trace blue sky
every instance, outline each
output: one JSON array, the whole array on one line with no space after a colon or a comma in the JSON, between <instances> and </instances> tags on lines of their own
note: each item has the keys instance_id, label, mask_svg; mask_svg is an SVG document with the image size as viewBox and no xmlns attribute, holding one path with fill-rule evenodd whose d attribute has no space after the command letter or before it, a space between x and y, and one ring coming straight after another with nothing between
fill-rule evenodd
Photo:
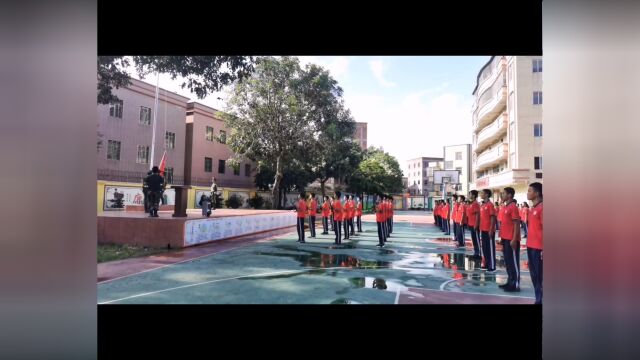
<instances>
[{"instance_id":1,"label":"blue sky","mask_svg":"<svg viewBox=\"0 0 640 360\"><path fill-rule=\"evenodd\" d=\"M455 56L451 57L433 56L383 56L379 57L359 56L344 57L307 56L299 57L302 64L315 63L328 69L343 89L345 102L357 122L368 122L368 145L381 147L399 160L401 168L406 171L406 160L422 156L442 156L443 146L471 143L471 107L473 100L472 92L478 71L488 60L490 56ZM173 81L167 76L160 76L160 87L196 99L189 91L180 89L180 80ZM225 102L215 99L219 97L226 98L224 91L197 101L222 110ZM148 77L145 81L155 84L155 78Z\"/></svg>"}]
</instances>

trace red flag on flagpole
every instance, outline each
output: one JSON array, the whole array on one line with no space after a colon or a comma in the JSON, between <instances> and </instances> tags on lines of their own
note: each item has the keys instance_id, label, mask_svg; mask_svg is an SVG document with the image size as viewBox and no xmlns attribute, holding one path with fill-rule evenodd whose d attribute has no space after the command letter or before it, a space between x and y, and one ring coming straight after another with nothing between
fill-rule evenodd
<instances>
[{"instance_id":1,"label":"red flag on flagpole","mask_svg":"<svg viewBox=\"0 0 640 360\"><path fill-rule=\"evenodd\" d=\"M165 167L166 163L166 150L163 154L160 164L159 169L161 175L164 176Z\"/></svg>"}]
</instances>

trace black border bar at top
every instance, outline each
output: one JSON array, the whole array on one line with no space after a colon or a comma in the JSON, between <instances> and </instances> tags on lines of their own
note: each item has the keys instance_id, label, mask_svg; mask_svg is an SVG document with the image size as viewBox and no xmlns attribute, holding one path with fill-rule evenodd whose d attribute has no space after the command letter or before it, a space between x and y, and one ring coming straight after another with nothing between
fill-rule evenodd
<instances>
[{"instance_id":1,"label":"black border bar at top","mask_svg":"<svg viewBox=\"0 0 640 360\"><path fill-rule=\"evenodd\" d=\"M460 2L384 3L366 4L342 2L335 5L329 2L284 5L272 2L249 3L227 2L176 3L130 2L119 0L98 0L98 55L542 55L542 1L500 1L464 3Z\"/></svg>"}]
</instances>

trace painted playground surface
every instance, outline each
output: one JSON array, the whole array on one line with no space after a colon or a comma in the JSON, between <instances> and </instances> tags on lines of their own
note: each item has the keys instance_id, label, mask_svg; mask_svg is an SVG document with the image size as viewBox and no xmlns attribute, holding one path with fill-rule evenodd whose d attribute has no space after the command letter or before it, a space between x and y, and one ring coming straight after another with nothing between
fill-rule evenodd
<instances>
[{"instance_id":1,"label":"painted playground surface","mask_svg":"<svg viewBox=\"0 0 640 360\"><path fill-rule=\"evenodd\" d=\"M520 252L521 293L506 293L497 286L507 281L501 246L497 246L497 273L488 273L480 269L481 262L472 258L473 250L467 233L467 248L456 249L455 244L434 225L431 214L409 213L398 212L392 236L384 248L378 248L377 230L374 222L363 221L363 232L339 245L334 245L334 234L321 235L322 229L320 222L317 231L317 238L309 238L307 229L305 244L298 244L295 228L268 235L254 235L246 239L231 239L183 250L184 254L176 253L177 257L185 256L185 260L164 262L158 258L130 259L114 264L99 265L98 274L125 267L134 270L124 275L103 277L97 286L98 304L534 304L534 294L527 266L526 250Z\"/></svg>"}]
</instances>

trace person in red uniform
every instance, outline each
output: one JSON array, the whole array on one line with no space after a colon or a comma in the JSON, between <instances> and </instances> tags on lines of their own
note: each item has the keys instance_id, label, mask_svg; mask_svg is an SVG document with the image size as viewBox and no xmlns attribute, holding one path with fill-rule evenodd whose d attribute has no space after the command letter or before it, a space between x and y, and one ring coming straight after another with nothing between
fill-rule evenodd
<instances>
[{"instance_id":1,"label":"person in red uniform","mask_svg":"<svg viewBox=\"0 0 640 360\"><path fill-rule=\"evenodd\" d=\"M304 236L305 236L304 231L304 220L307 213L307 204L305 200L305 195L303 191L299 196L296 208L297 214L297 222L298 242L305 243Z\"/></svg>"},{"instance_id":2,"label":"person in red uniform","mask_svg":"<svg viewBox=\"0 0 640 360\"><path fill-rule=\"evenodd\" d=\"M311 238L315 238L316 236L316 231L315 227L316 223L317 203L315 193L311 192L313 193L310 193L310 199L308 211L309 215L310 239Z\"/></svg>"},{"instance_id":3,"label":"person in red uniform","mask_svg":"<svg viewBox=\"0 0 640 360\"><path fill-rule=\"evenodd\" d=\"M455 234L457 241L457 247L465 247L465 239L466 209L466 205L465 200L466 202L465 196L459 194L458 198L457 207L455 214L454 220L457 224L457 233Z\"/></svg>"},{"instance_id":4,"label":"person in red uniform","mask_svg":"<svg viewBox=\"0 0 640 360\"><path fill-rule=\"evenodd\" d=\"M450 235L450 203L448 199L447 199L441 211L442 211L442 215L444 223L444 227L445 235Z\"/></svg>"},{"instance_id":5,"label":"person in red uniform","mask_svg":"<svg viewBox=\"0 0 640 360\"><path fill-rule=\"evenodd\" d=\"M527 238L528 236L528 219L530 211L530 210L529 206L527 202L524 202L522 205L520 212L521 212L521 221L523 232L523 238Z\"/></svg>"},{"instance_id":6,"label":"person in red uniform","mask_svg":"<svg viewBox=\"0 0 640 360\"><path fill-rule=\"evenodd\" d=\"M322 205L321 216L322 216L323 230L322 235L327 235L329 230L328 225L328 220L330 216L331 211L330 208L330 203L329 198L328 196L324 196L324 201Z\"/></svg>"},{"instance_id":7,"label":"person in red uniform","mask_svg":"<svg viewBox=\"0 0 640 360\"><path fill-rule=\"evenodd\" d=\"M382 197L378 195L374 209L376 216L376 221L378 233L379 243L377 246L384 247L385 240L385 236L383 227L384 221L384 211L382 203Z\"/></svg>"},{"instance_id":8,"label":"person in red uniform","mask_svg":"<svg viewBox=\"0 0 640 360\"><path fill-rule=\"evenodd\" d=\"M389 232L390 234L393 233L393 222L394 208L393 210L394 205L393 201L393 198L390 194L389 199Z\"/></svg>"},{"instance_id":9,"label":"person in red uniform","mask_svg":"<svg viewBox=\"0 0 640 360\"><path fill-rule=\"evenodd\" d=\"M501 222L501 215L502 217L501 211L503 207L503 201L501 198L501 201L496 201L494 205L496 209L497 213L497 218L496 230L498 231L500 230ZM499 195L497 196L502 196L500 195Z\"/></svg>"},{"instance_id":10,"label":"person in red uniform","mask_svg":"<svg viewBox=\"0 0 640 360\"><path fill-rule=\"evenodd\" d=\"M543 200L542 183L535 182L529 185L527 195L527 199L532 201L532 207L529 214L529 236L527 240L527 251L530 274L534 288L536 300L534 304L542 304L542 298L543 294L542 285L542 281L543 277L542 273L543 261L542 255L543 245Z\"/></svg>"},{"instance_id":11,"label":"person in red uniform","mask_svg":"<svg viewBox=\"0 0 640 360\"><path fill-rule=\"evenodd\" d=\"M474 249L474 253L473 258L478 259L482 259L482 248L480 242L480 232L479 228L480 224L480 206L477 200L478 194L478 190L471 190L469 193L469 204L466 208L467 223L467 227L471 233L472 241Z\"/></svg>"},{"instance_id":12,"label":"person in red uniform","mask_svg":"<svg viewBox=\"0 0 640 360\"><path fill-rule=\"evenodd\" d=\"M337 191L335 194L334 199L332 205L333 205L334 229L336 236L335 240L335 244L341 244L342 229L343 213L343 209L342 204L340 200L341 196L341 192Z\"/></svg>"},{"instance_id":13,"label":"person in red uniform","mask_svg":"<svg viewBox=\"0 0 640 360\"><path fill-rule=\"evenodd\" d=\"M362 224L361 219L363 211L363 206L359 196L358 198L357 196L357 205L356 209L357 223L357 232L362 233Z\"/></svg>"},{"instance_id":14,"label":"person in red uniform","mask_svg":"<svg viewBox=\"0 0 640 360\"><path fill-rule=\"evenodd\" d=\"M388 195L384 195L383 199L385 206L385 221L386 237L386 241L390 241L387 239L390 238L390 229L389 225L390 211L390 206L389 199Z\"/></svg>"},{"instance_id":15,"label":"person in red uniform","mask_svg":"<svg viewBox=\"0 0 640 360\"><path fill-rule=\"evenodd\" d=\"M520 273L519 264L520 242L520 218L517 207L513 199L516 191L511 187L505 187L502 193L502 198L506 204L502 207L501 214L502 222L499 235L501 239L508 277L507 283L499 286L505 291L510 292L515 292L520 291Z\"/></svg>"},{"instance_id":16,"label":"person in red uniform","mask_svg":"<svg viewBox=\"0 0 640 360\"><path fill-rule=\"evenodd\" d=\"M346 215L345 228L346 239L348 239L355 234L354 233L353 218L355 214L355 206L352 195L348 195L345 204Z\"/></svg>"},{"instance_id":17,"label":"person in red uniform","mask_svg":"<svg viewBox=\"0 0 640 360\"><path fill-rule=\"evenodd\" d=\"M480 194L482 201L480 208L480 227L479 227L482 244L482 253L484 256L484 265L482 269L492 272L496 272L495 239L496 209L494 205L490 200L492 193L492 191L488 189L483 189Z\"/></svg>"}]
</instances>

